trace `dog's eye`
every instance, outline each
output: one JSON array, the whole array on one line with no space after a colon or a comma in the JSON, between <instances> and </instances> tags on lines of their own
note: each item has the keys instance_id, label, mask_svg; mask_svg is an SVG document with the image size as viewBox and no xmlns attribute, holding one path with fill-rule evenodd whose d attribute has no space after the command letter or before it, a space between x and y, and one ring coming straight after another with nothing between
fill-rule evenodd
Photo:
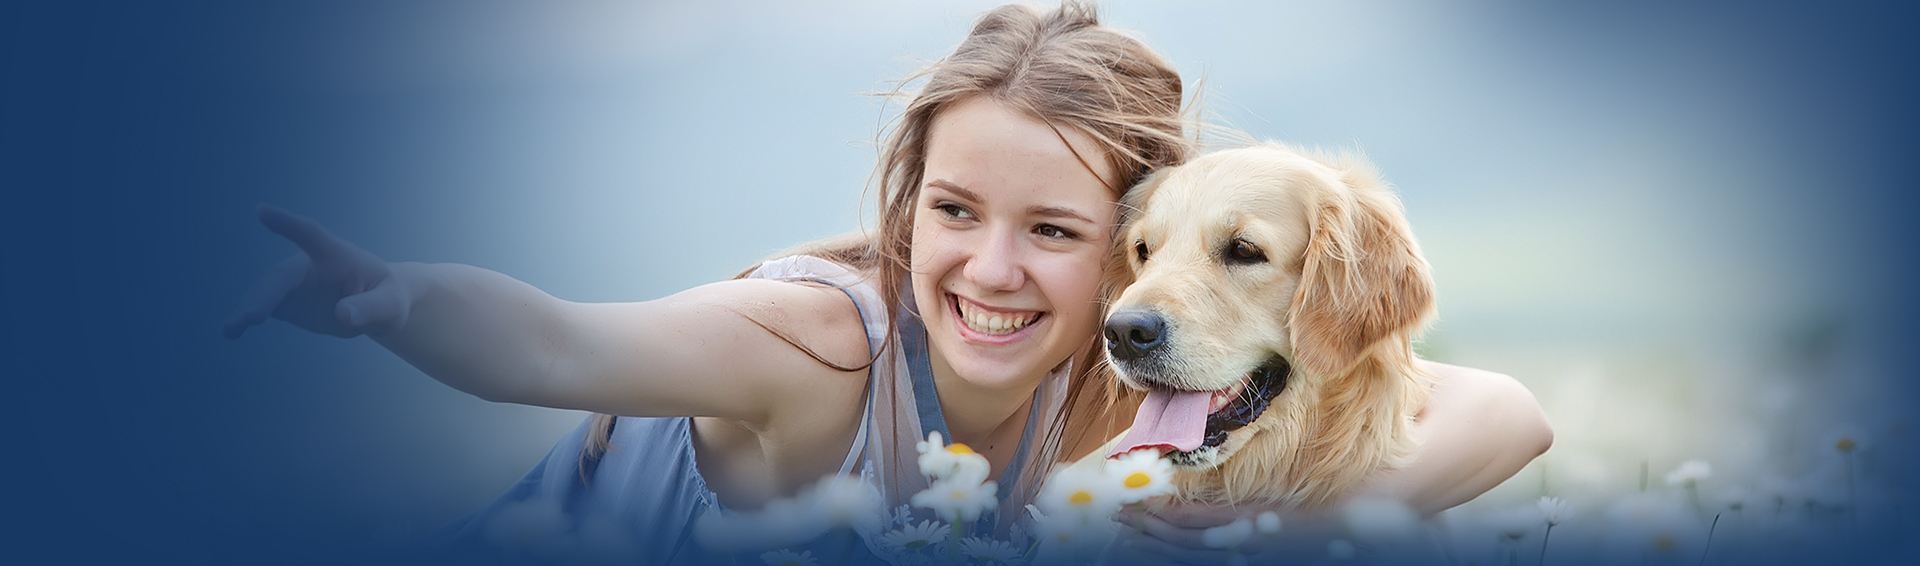
<instances>
[{"instance_id":1,"label":"dog's eye","mask_svg":"<svg viewBox=\"0 0 1920 566\"><path fill-rule=\"evenodd\" d=\"M1137 241L1134 248L1135 254L1139 262L1144 263L1147 261L1148 255L1148 250L1143 241Z\"/></svg>"},{"instance_id":2,"label":"dog's eye","mask_svg":"<svg viewBox=\"0 0 1920 566\"><path fill-rule=\"evenodd\" d=\"M1237 238L1230 242L1223 255L1227 263L1234 264L1242 264L1265 263L1267 259L1263 252L1258 247L1243 239Z\"/></svg>"}]
</instances>

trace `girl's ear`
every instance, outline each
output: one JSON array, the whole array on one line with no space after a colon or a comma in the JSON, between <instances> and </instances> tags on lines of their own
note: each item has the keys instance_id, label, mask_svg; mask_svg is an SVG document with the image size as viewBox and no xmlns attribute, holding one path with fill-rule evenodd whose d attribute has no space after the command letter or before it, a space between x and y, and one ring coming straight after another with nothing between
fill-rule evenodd
<instances>
[{"instance_id":1,"label":"girl's ear","mask_svg":"<svg viewBox=\"0 0 1920 566\"><path fill-rule=\"evenodd\" d=\"M1314 375L1334 375L1349 369L1374 345L1390 337L1410 337L1434 311L1433 287L1428 268L1404 218L1399 202L1385 185L1367 171L1350 171L1340 183L1322 186L1310 217L1312 224L1301 279L1288 313L1295 366Z\"/></svg>"}]
</instances>

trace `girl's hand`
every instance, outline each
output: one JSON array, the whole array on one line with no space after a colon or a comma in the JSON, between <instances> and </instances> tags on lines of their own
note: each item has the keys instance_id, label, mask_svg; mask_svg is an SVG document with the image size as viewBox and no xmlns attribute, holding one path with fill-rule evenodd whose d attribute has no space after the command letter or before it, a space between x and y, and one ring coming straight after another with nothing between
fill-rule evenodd
<instances>
[{"instance_id":1,"label":"girl's hand","mask_svg":"<svg viewBox=\"0 0 1920 566\"><path fill-rule=\"evenodd\" d=\"M296 244L301 251L278 264L258 279L244 297L239 311L223 325L223 335L237 339L250 327L272 316L312 332L344 337L392 331L405 325L413 298L402 278L394 276L386 261L334 235L314 221L265 204L258 211L259 220L266 228Z\"/></svg>"}]
</instances>

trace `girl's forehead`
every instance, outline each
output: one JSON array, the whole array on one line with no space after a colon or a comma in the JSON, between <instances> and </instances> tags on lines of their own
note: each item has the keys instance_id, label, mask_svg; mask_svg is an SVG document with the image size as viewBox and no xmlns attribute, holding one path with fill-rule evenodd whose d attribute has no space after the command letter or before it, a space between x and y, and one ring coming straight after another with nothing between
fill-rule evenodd
<instances>
[{"instance_id":1,"label":"girl's forehead","mask_svg":"<svg viewBox=\"0 0 1920 566\"><path fill-rule=\"evenodd\" d=\"M1110 217L1117 196L1095 172L1110 173L1111 167L1092 139L1076 130L1057 129L1036 118L985 98L981 102L965 101L937 115L929 135L921 188L923 193L950 194L989 205L1005 204L1027 207L1074 209L1083 215ZM1080 158L1091 153L1093 160Z\"/></svg>"},{"instance_id":2,"label":"girl's forehead","mask_svg":"<svg viewBox=\"0 0 1920 566\"><path fill-rule=\"evenodd\" d=\"M1071 126L1053 123L990 97L978 96L955 103L939 112L930 123L925 156L927 168L951 174L970 173L985 175L1001 173L1030 177L1037 173L1053 177L1050 181L1076 184L1090 182L1111 192L1117 175L1104 147L1091 136Z\"/></svg>"}]
</instances>

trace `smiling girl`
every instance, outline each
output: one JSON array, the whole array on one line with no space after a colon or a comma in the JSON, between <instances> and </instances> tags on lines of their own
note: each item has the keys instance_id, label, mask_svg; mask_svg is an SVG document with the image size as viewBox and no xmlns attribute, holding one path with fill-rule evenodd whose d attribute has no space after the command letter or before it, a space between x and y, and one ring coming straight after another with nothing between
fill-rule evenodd
<instances>
[{"instance_id":1,"label":"smiling girl","mask_svg":"<svg viewBox=\"0 0 1920 566\"><path fill-rule=\"evenodd\" d=\"M438 381L488 400L604 412L567 436L540 465L468 525L468 535L516 501L551 500L572 515L608 517L634 538L649 564L718 561L690 541L695 518L714 509L754 509L834 473L859 474L877 487L891 509L927 486L915 465L915 443L935 431L984 455L999 482L1001 507L982 524L1004 534L1053 464L1082 455L1128 423L1131 408L1115 402L1095 359L1121 198L1146 172L1181 162L1189 153L1180 77L1164 59L1130 36L1099 25L1091 7L1071 2L1048 12L1008 5L985 14L954 53L912 78L924 82L880 147L878 230L870 237L811 245L798 254L764 262L743 277L640 303L589 304L564 301L497 272L456 264L387 263L305 219L268 208L261 222L303 250L266 275L227 330L232 337L271 316L324 335L369 336ZM1544 449L1537 405L1508 378L1467 370L1468 378L1443 378L1422 425L1473 442L1437 443L1393 484L1418 506L1451 505L1486 490ZM871 559L864 546L832 541L814 546L836 563ZM1172 542L1191 525L1168 519L1153 523Z\"/></svg>"}]
</instances>

